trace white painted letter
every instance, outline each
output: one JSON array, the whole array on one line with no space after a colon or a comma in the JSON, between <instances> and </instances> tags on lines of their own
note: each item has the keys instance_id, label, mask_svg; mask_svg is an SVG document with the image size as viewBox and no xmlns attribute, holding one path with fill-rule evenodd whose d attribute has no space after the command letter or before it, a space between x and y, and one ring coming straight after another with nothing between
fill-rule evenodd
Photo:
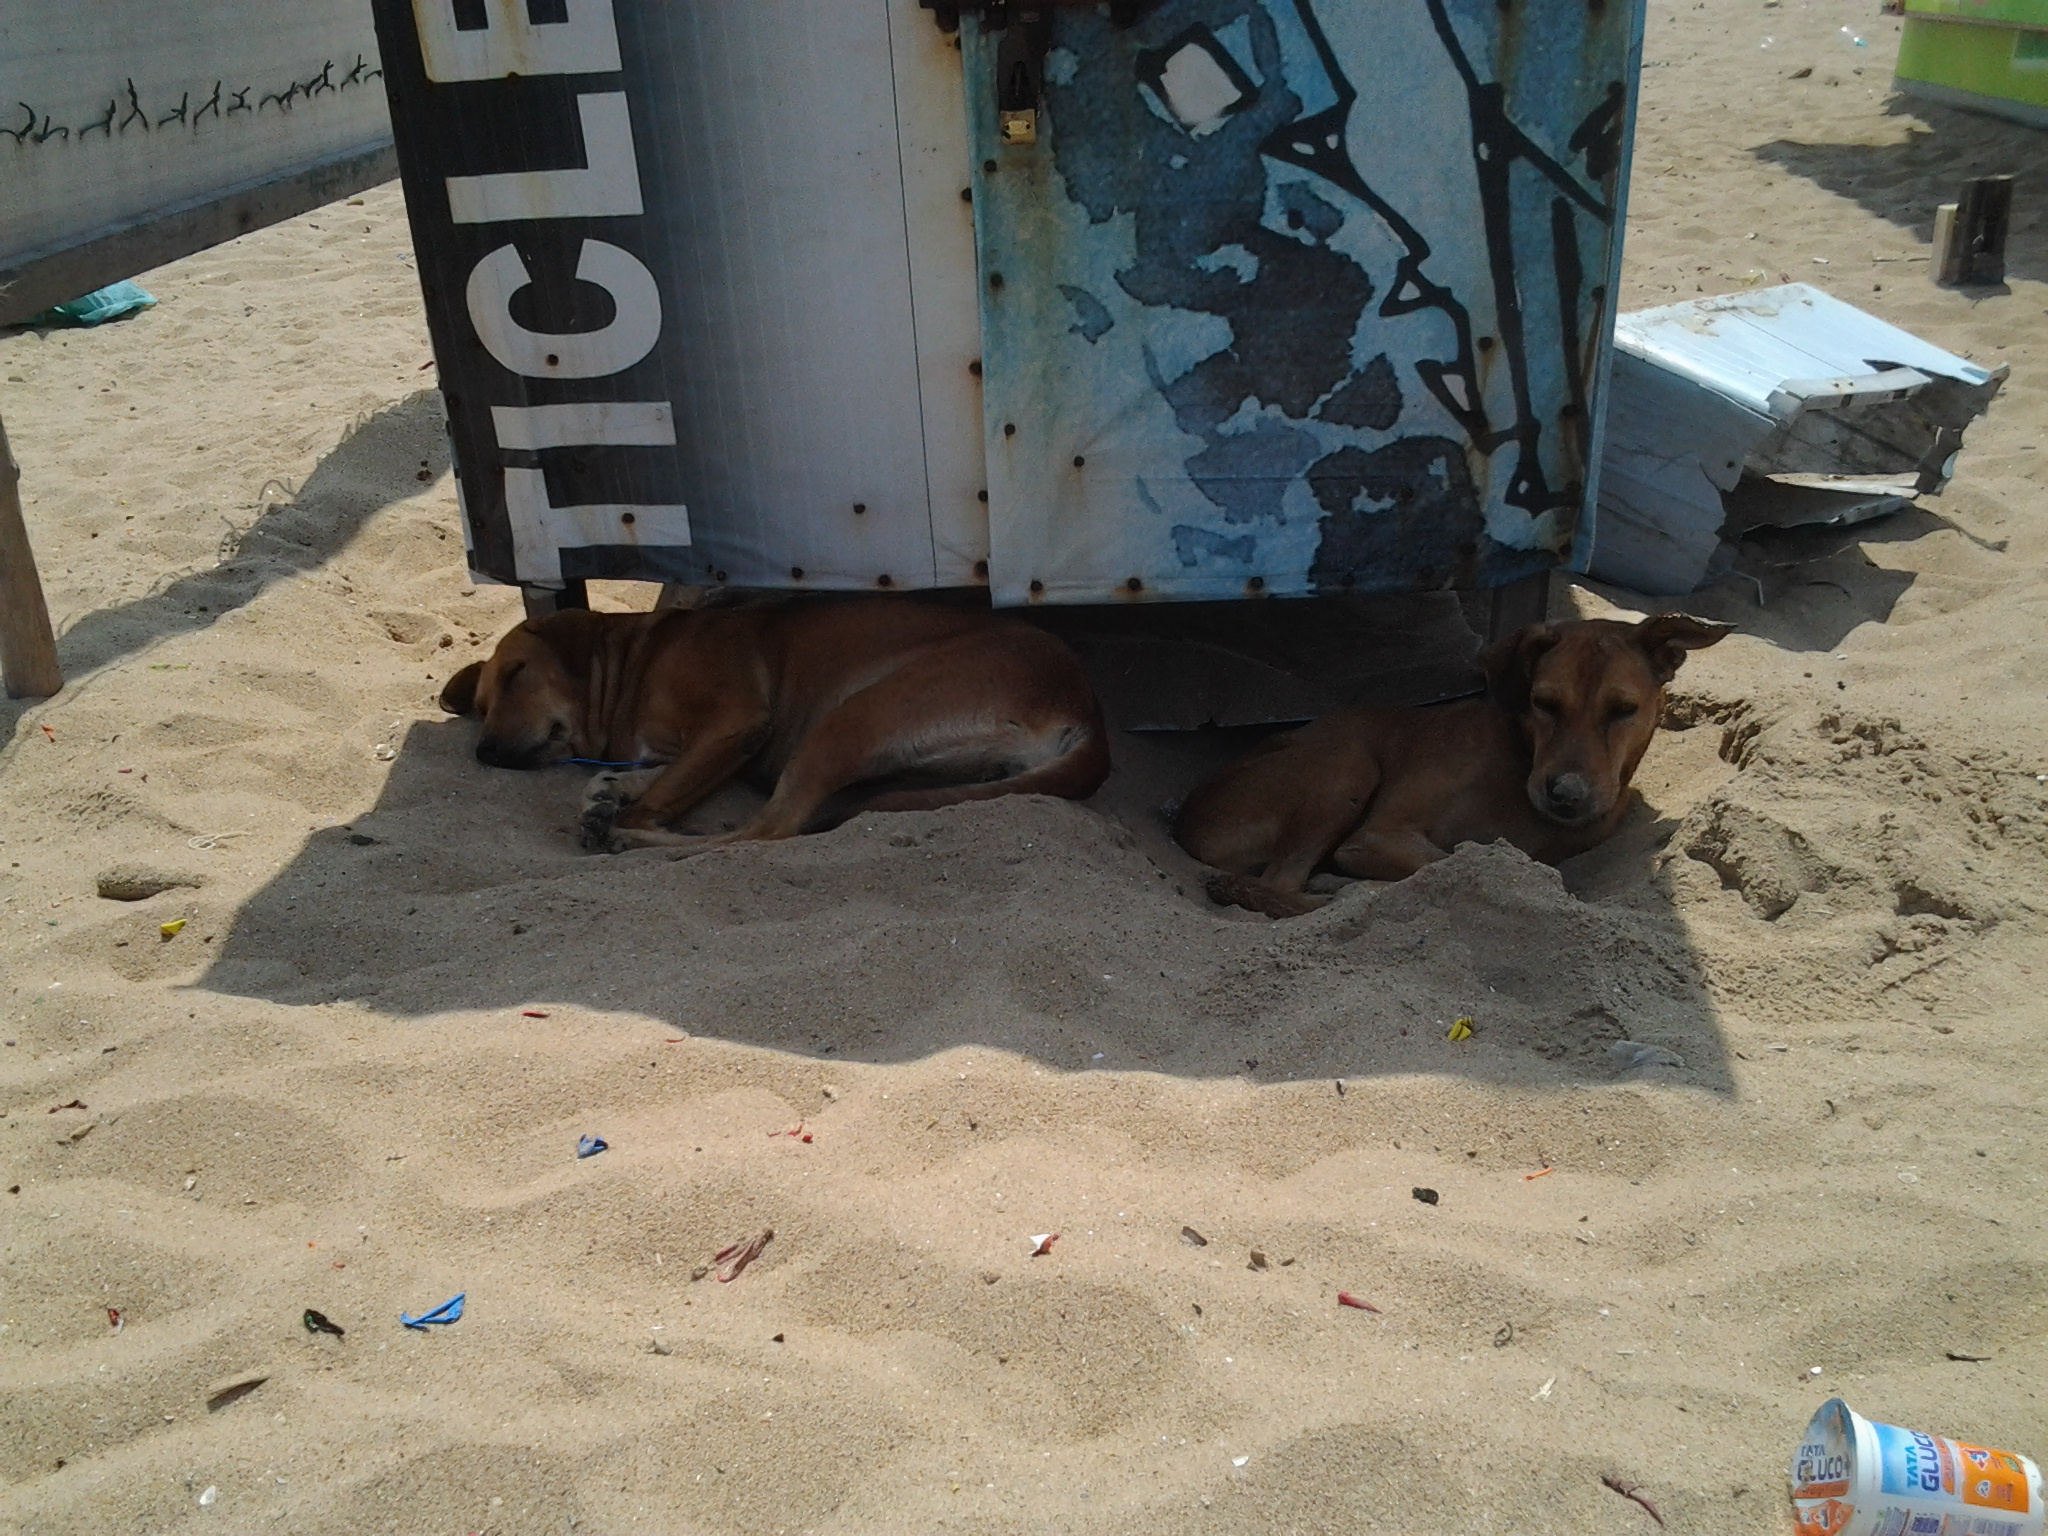
<instances>
[{"instance_id":1,"label":"white painted letter","mask_svg":"<svg viewBox=\"0 0 2048 1536\"><path fill-rule=\"evenodd\" d=\"M583 240L575 277L608 290L617 309L611 324L593 331L553 334L531 331L513 322L508 309L510 298L532 280L516 248L509 243L485 255L472 271L465 290L470 319L482 344L497 361L515 373L534 378L593 378L619 372L641 361L659 340L662 316L660 296L652 275L637 257L607 242Z\"/></svg>"},{"instance_id":2,"label":"white painted letter","mask_svg":"<svg viewBox=\"0 0 2048 1536\"><path fill-rule=\"evenodd\" d=\"M499 445L504 448L534 450L573 446L670 446L676 442L671 403L594 401L540 406L492 406L491 411Z\"/></svg>"},{"instance_id":3,"label":"white painted letter","mask_svg":"<svg viewBox=\"0 0 2048 1536\"><path fill-rule=\"evenodd\" d=\"M585 168L521 172L445 178L453 223L464 224L518 220L641 215L643 202L626 96L622 93L596 93L577 96L585 153Z\"/></svg>"},{"instance_id":4,"label":"white painted letter","mask_svg":"<svg viewBox=\"0 0 2048 1536\"><path fill-rule=\"evenodd\" d=\"M566 0L566 21L537 26L531 22L528 0L487 0L488 26L475 30L457 29L452 0L412 0L427 78L435 82L468 81L509 77L614 72L621 68L612 0Z\"/></svg>"},{"instance_id":5,"label":"white painted letter","mask_svg":"<svg viewBox=\"0 0 2048 1536\"><path fill-rule=\"evenodd\" d=\"M687 508L680 505L594 505L559 507L550 504L543 473L538 469L510 468L505 469L505 498L514 549L515 573L519 581L561 582L560 549L598 545L688 546L691 542Z\"/></svg>"}]
</instances>

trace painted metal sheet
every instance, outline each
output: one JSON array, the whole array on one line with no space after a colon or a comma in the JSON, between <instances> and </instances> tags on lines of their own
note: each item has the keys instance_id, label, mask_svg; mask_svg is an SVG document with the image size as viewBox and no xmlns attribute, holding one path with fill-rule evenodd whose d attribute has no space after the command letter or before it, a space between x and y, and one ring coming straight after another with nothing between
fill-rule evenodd
<instances>
[{"instance_id":1,"label":"painted metal sheet","mask_svg":"<svg viewBox=\"0 0 2048 1536\"><path fill-rule=\"evenodd\" d=\"M134 226L178 216L224 196L336 162L369 158L391 138L377 44L364 0L93 0L7 0L0 8L0 274L19 274ZM56 295L68 299L108 278L98 271L78 289Z\"/></svg>"},{"instance_id":2,"label":"painted metal sheet","mask_svg":"<svg viewBox=\"0 0 2048 1536\"><path fill-rule=\"evenodd\" d=\"M1056 11L1036 143L1004 144L990 90L999 35L963 18L981 262L993 590L997 602L1102 602L1117 596L1215 598L1502 584L1560 561L1588 516L1641 26L1639 5L1555 0L1157 0L1125 28L1094 7Z\"/></svg>"},{"instance_id":3,"label":"painted metal sheet","mask_svg":"<svg viewBox=\"0 0 2048 1536\"><path fill-rule=\"evenodd\" d=\"M744 4L670 4L655 0L563 0L545 20L538 4L375 0L431 330L441 364L475 573L482 579L553 584L585 576L824 588L963 586L983 580L987 550L976 360L979 347L959 52L911 0L749 0Z\"/></svg>"}]
</instances>

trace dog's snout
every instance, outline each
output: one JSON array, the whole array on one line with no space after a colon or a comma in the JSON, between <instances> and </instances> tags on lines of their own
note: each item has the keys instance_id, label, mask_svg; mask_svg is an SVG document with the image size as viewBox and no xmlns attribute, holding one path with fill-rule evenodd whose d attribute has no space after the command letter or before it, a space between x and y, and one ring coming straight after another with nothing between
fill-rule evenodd
<instances>
[{"instance_id":1,"label":"dog's snout","mask_svg":"<svg viewBox=\"0 0 2048 1536\"><path fill-rule=\"evenodd\" d=\"M1554 776L1546 783L1545 792L1552 813L1562 818L1572 819L1584 814L1593 798L1592 786L1582 774L1571 772Z\"/></svg>"}]
</instances>

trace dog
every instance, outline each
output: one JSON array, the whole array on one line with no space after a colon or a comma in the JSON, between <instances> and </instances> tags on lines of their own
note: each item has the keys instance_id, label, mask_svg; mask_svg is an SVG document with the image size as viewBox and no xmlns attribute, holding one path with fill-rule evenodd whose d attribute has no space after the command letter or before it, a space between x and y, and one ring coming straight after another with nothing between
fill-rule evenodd
<instances>
[{"instance_id":1,"label":"dog","mask_svg":"<svg viewBox=\"0 0 2048 1536\"><path fill-rule=\"evenodd\" d=\"M585 802L583 843L596 851L665 845L695 851L728 843L780 839L834 825L859 811L926 809L1026 792L1085 799L1110 769L1102 712L1078 660L1058 639L1017 620L902 597L620 614L568 611L523 622L503 638L488 661L462 668L442 690L443 709L483 718L475 756L485 765L526 770L577 759L652 771L598 776ZM691 838L669 829L672 823L735 776L749 779L770 793L759 814L730 834Z\"/></svg>"},{"instance_id":2,"label":"dog","mask_svg":"<svg viewBox=\"0 0 2048 1536\"><path fill-rule=\"evenodd\" d=\"M1212 899L1278 917L1307 913L1326 901L1303 893L1310 877L1325 866L1357 878L1396 881L1445 856L1462 842L1505 839L1536 859L1554 864L1596 846L1614 832L1627 812L1626 790L1658 726L1665 688L1690 651L1716 644L1732 627L1671 613L1630 624L1600 619L1528 626L1487 647L1479 656L1488 690L1479 698L1417 708L1348 710L1278 737L1187 796L1175 819L1174 836L1190 855L1222 872L1208 881Z\"/></svg>"}]
</instances>

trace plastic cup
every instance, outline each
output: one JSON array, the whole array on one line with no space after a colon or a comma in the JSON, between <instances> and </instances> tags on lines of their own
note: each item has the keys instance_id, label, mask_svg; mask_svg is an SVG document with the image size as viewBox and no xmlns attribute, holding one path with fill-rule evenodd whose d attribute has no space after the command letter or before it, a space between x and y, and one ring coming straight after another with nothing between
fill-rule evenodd
<instances>
[{"instance_id":1,"label":"plastic cup","mask_svg":"<svg viewBox=\"0 0 2048 1536\"><path fill-rule=\"evenodd\" d=\"M1799 1536L2043 1536L2045 1519L2040 1468L2028 1457L1864 1419L1837 1397L1823 1405L1808 1426L1789 1468Z\"/></svg>"}]
</instances>

